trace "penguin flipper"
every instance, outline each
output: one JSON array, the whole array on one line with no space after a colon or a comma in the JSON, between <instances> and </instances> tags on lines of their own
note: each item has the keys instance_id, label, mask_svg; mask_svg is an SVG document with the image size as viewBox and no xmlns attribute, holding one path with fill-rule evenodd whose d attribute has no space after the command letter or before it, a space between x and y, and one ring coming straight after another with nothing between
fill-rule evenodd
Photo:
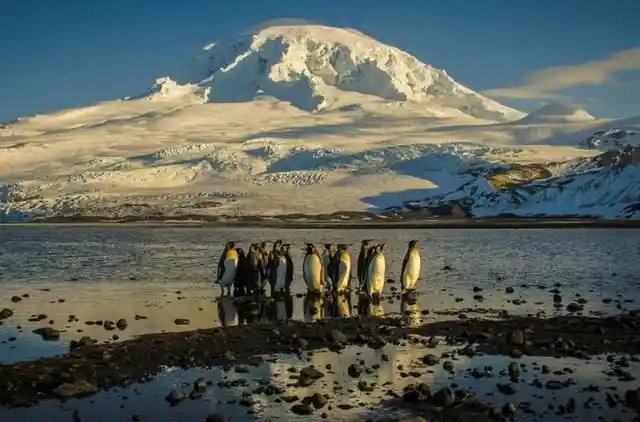
<instances>
[{"instance_id":1,"label":"penguin flipper","mask_svg":"<svg viewBox=\"0 0 640 422\"><path fill-rule=\"evenodd\" d=\"M400 282L403 283L404 276L405 272L409 259L410 255L410 251L408 250L405 254L404 258L403 259L401 271L400 275L401 279ZM404 286L405 285L401 286L404 287Z\"/></svg>"}]
</instances>

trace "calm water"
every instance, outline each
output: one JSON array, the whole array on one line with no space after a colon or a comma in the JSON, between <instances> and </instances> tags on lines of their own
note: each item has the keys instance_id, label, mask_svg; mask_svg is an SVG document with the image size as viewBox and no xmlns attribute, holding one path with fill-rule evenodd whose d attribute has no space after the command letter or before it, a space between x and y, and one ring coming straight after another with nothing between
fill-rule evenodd
<instances>
[{"instance_id":1,"label":"calm water","mask_svg":"<svg viewBox=\"0 0 640 422\"><path fill-rule=\"evenodd\" d=\"M386 284L386 300L378 307L357 311L355 296L336 307L342 317L360 312L383 314L411 311L409 320L416 323L450 317L436 311L464 308L467 314L482 309L506 309L513 313L564 313L564 308L554 308L551 289L560 289L565 305L580 295L588 300L584 312L612 312L620 308L637 308L640 267L640 230L577 229L479 230L312 230L103 227L0 227L0 308L9 307L16 313L0 327L0 362L7 363L65 352L70 340L86 334L106 342L113 334L98 326L84 325L87 320L127 318L130 327L117 333L121 340L140 333L191 329L240 323L232 301L218 298L219 290L211 284L218 257L226 240L235 240L242 244L279 238L293 244L296 277L294 292L305 291L299 273L304 243L310 241L320 244L328 242L351 243L355 261L361 238L370 238L388 245L388 278L397 279L407 241L420 240L423 262L419 302L411 307L392 296L397 284ZM235 420L246 420L245 412L225 403L241 396L243 389L211 391L204 400L189 402L172 409L161 400L170 388L195 379L204 369L186 372L168 372L152 383L139 387L139 393L123 392L98 395L92 399L68 402L54 420L70 420L70 409L82 409L83 420L127 420L132 413L144 415L143 420L180 420L187 414L198 420L215 410L233 416ZM326 303L294 298L291 303L272 302L272 318L314 319L333 316ZM392 358L375 375L393 383L396 390L409 383L398 374L397 364L407 365L428 351L409 348L385 350ZM580 372L571 376L581 384L613 381L605 375L607 362L577 363L563 360L553 365L581 367ZM51 402L35 408L0 414L0 420L52 420L51 409L58 409L58 403ZM374 363L381 360L373 351L353 348L343 353L334 375L322 381L329 385L345 378L342 371L361 354ZM288 376L283 367L309 364L283 357L278 364L269 364L256 369L247 379L278 379L272 372L280 372L280 383ZM291 417L287 405L260 398L251 409L259 418ZM461 358L455 382L467 386L466 368L491 364L500 369L510 363L508 358L486 357L483 364ZM50 318L54 327L64 331L60 342L44 342L30 330L48 324ZM352 420L375 410L370 405L349 411L329 411L331 419ZM454 378L437 370L422 373L428 383L445 384ZM314 363L325 366L320 360L336 363L336 356L328 352L313 355ZM349 399L374 404L384 395L373 394L366 400L360 391ZM510 401L525 400L530 394L524 384ZM219 368L203 372L216 381L225 375ZM484 301L472 300L472 287L481 287ZM189 327L175 326L172 321L178 317L191 319ZM33 314L46 314L48 319L38 322L27 321ZM11 296L29 294L20 303L11 303ZM552 401L559 405L564 392L556 392ZM67 323L69 314L77 315L79 322ZM123 401L120 396L132 394L139 398ZM498 394L496 405L503 405L506 398ZM536 402L545 410L547 403L544 397ZM504 291L508 286L515 288L511 295ZM144 315L148 319L134 320L135 315ZM301 396L324 390L296 393ZM427 308L432 311L428 316L420 313ZM499 380L489 382L490 391Z\"/></svg>"}]
</instances>

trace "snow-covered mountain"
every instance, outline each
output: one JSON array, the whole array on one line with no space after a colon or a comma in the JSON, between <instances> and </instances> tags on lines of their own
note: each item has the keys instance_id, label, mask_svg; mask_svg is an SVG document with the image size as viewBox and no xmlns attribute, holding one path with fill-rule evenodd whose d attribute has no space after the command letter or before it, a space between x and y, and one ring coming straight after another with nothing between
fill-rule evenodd
<instances>
[{"instance_id":1,"label":"snow-covered mountain","mask_svg":"<svg viewBox=\"0 0 640 422\"><path fill-rule=\"evenodd\" d=\"M330 109L343 106L344 92L351 92L395 102L412 101L441 112L459 113L491 121L503 121L521 117L523 113L500 104L473 91L456 82L444 71L422 63L415 57L397 48L384 44L356 30L313 25L296 26L274 26L206 46L202 57L178 77L180 82L210 87L208 100L220 102L250 101L263 96L270 96L289 103L303 110L314 111Z\"/></svg>"},{"instance_id":2,"label":"snow-covered mountain","mask_svg":"<svg viewBox=\"0 0 640 422\"><path fill-rule=\"evenodd\" d=\"M478 216L512 213L526 215L538 213L602 215L620 217L637 215L624 210L634 202L636 179L637 164L586 170L593 157L609 155L635 142L640 131L640 118L619 120L594 119L585 111L552 104L528 115L495 102L455 82L444 70L439 70L398 49L379 42L355 30L310 25L271 26L205 47L202 55L188 62L181 73L160 78L148 91L124 99L19 119L0 126L0 221L53 216L144 217L198 215L236 215L330 214L339 211L380 211L404 203L400 208L457 203ZM519 185L531 190L516 208L513 203Z\"/></svg>"},{"instance_id":3,"label":"snow-covered mountain","mask_svg":"<svg viewBox=\"0 0 640 422\"><path fill-rule=\"evenodd\" d=\"M588 122L596 119L585 110L579 108L571 107L556 103L550 103L530 113L519 121L520 124L549 124L560 123L583 122Z\"/></svg>"}]
</instances>

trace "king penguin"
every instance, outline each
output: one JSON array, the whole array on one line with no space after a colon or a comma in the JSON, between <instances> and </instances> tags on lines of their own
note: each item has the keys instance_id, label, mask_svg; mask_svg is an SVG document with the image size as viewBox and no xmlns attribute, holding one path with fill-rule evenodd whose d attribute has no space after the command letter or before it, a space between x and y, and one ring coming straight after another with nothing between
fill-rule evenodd
<instances>
[{"instance_id":1,"label":"king penguin","mask_svg":"<svg viewBox=\"0 0 640 422\"><path fill-rule=\"evenodd\" d=\"M408 247L402 263L401 278L402 289L406 292L412 291L416 289L416 285L420 274L421 260L419 250L417 246L418 240L412 240L408 243Z\"/></svg>"},{"instance_id":2,"label":"king penguin","mask_svg":"<svg viewBox=\"0 0 640 422\"><path fill-rule=\"evenodd\" d=\"M324 273L324 278L325 286L332 286L334 282L331 277L332 275L329 270L333 256L334 256L332 249L332 243L324 244L324 249L322 253L322 262Z\"/></svg>"},{"instance_id":3,"label":"king penguin","mask_svg":"<svg viewBox=\"0 0 640 422\"><path fill-rule=\"evenodd\" d=\"M334 274L333 281L334 292L338 294L343 294L349 289L351 280L351 257L348 251L348 245L340 244L336 253L336 257L334 258L333 271Z\"/></svg>"},{"instance_id":4,"label":"king penguin","mask_svg":"<svg viewBox=\"0 0 640 422\"><path fill-rule=\"evenodd\" d=\"M366 282L366 293L371 299L378 298L383 290L386 279L386 262L384 252L385 244L377 244L371 251L369 255Z\"/></svg>"},{"instance_id":5,"label":"king penguin","mask_svg":"<svg viewBox=\"0 0 640 422\"><path fill-rule=\"evenodd\" d=\"M282 248L282 240L276 240L273 244L271 250L268 255L266 269L266 277L270 284L272 291L275 284L277 275L276 271L281 248Z\"/></svg>"},{"instance_id":6,"label":"king penguin","mask_svg":"<svg viewBox=\"0 0 640 422\"><path fill-rule=\"evenodd\" d=\"M231 288L235 281L239 257L234 242L227 242L218 264L217 273L217 279L216 283L220 285L222 296L225 293L224 288L228 289L228 293L231 294Z\"/></svg>"},{"instance_id":7,"label":"king penguin","mask_svg":"<svg viewBox=\"0 0 640 422\"><path fill-rule=\"evenodd\" d=\"M263 273L262 256L260 252L258 244L251 244L249 250L247 257L247 283L250 289L255 292L263 292L263 286L262 277Z\"/></svg>"},{"instance_id":8,"label":"king penguin","mask_svg":"<svg viewBox=\"0 0 640 422\"><path fill-rule=\"evenodd\" d=\"M367 262L370 251L370 243L373 241L370 239L366 239L361 242L360 252L358 256L357 269L358 289L362 291L366 282L367 270Z\"/></svg>"},{"instance_id":9,"label":"king penguin","mask_svg":"<svg viewBox=\"0 0 640 422\"><path fill-rule=\"evenodd\" d=\"M291 244L284 244L282 248L283 248L284 255L287 263L287 266L285 284L286 284L285 289L287 292L291 292L291 286L293 281L294 269L294 265L293 260L290 253L290 248Z\"/></svg>"},{"instance_id":10,"label":"king penguin","mask_svg":"<svg viewBox=\"0 0 640 422\"><path fill-rule=\"evenodd\" d=\"M322 294L324 291L324 278L323 267L320 255L315 247L312 243L307 243L305 250L305 256L303 262L303 278L307 286L308 293L315 294Z\"/></svg>"},{"instance_id":11,"label":"king penguin","mask_svg":"<svg viewBox=\"0 0 640 422\"><path fill-rule=\"evenodd\" d=\"M275 275L276 275L274 284L272 286L272 296L280 295L285 292L286 288L286 280L288 267L288 263L286 257L285 250L280 250L278 260L275 269Z\"/></svg>"},{"instance_id":12,"label":"king penguin","mask_svg":"<svg viewBox=\"0 0 640 422\"><path fill-rule=\"evenodd\" d=\"M261 273L263 287L268 280L268 273L269 253L267 250L267 242L263 241L258 245L258 249L261 256L262 264L262 275Z\"/></svg>"}]
</instances>

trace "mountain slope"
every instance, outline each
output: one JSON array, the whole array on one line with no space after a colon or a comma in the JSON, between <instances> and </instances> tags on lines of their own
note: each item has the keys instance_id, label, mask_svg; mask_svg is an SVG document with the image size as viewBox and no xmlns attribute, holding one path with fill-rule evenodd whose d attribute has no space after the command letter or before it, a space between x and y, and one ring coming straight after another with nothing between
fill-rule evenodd
<instances>
[{"instance_id":1,"label":"mountain slope","mask_svg":"<svg viewBox=\"0 0 640 422\"><path fill-rule=\"evenodd\" d=\"M401 203L443 204L469 196L466 191L507 194L508 190L539 181L539 191L527 203L571 200L553 194L559 169L600 156L602 149L618 149L634 138L639 119L564 121L550 119L530 125L517 121L524 115L485 98L454 82L446 73L353 30L304 25L299 27L269 27L207 47L204 55L181 74L159 80L139 96L20 119L0 126L0 222L52 216L82 216L147 218L192 215L218 216L303 214L312 215L340 212L378 212ZM616 189L634 181L628 171L613 173L606 183L592 183L588 190ZM611 194L597 203L614 204L601 214L628 217L616 204L627 206L632 191L624 196ZM505 204L475 208L477 215L498 215L513 207ZM594 136L618 142L586 142Z\"/></svg>"},{"instance_id":2,"label":"mountain slope","mask_svg":"<svg viewBox=\"0 0 640 422\"><path fill-rule=\"evenodd\" d=\"M539 166L543 170L532 173L522 166L516 166L498 169L502 175L512 176L512 184L501 185L496 182L496 169L487 169L469 182L452 191L418 201L409 201L404 206L409 209L431 209L454 203L462 205L474 217L518 216L523 217L545 216L550 217L575 216L619 218L640 218L640 147L628 147L622 150L613 150L590 159L579 159L561 163L549 164L545 167ZM530 178L522 178L523 170Z\"/></svg>"}]
</instances>

